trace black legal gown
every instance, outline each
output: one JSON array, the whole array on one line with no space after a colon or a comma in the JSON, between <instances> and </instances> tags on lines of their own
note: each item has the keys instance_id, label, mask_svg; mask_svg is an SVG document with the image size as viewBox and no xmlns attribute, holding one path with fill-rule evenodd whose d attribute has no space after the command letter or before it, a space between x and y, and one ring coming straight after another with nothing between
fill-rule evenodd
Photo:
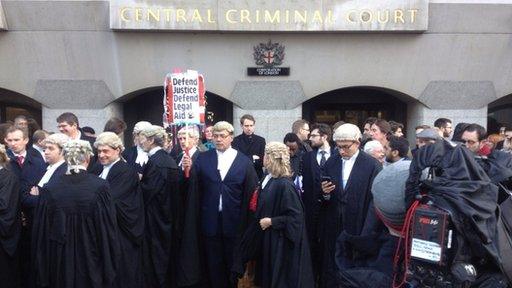
<instances>
[{"instance_id":1,"label":"black legal gown","mask_svg":"<svg viewBox=\"0 0 512 288\"><path fill-rule=\"evenodd\" d=\"M144 205L142 195L139 186L139 179L136 170L130 165L124 161L120 160L112 166L107 176L107 180L109 184L112 197L116 210L117 222L119 229L118 239L121 252L119 265L117 273L116 287L130 288L128 287L138 288L143 287L142 254L142 244L144 233ZM100 166L92 172L97 175L103 171L103 166Z\"/></svg>"},{"instance_id":2,"label":"black legal gown","mask_svg":"<svg viewBox=\"0 0 512 288\"><path fill-rule=\"evenodd\" d=\"M17 177L12 171L5 169L0 169L0 287L13 288L18 287L18 265L17 250L20 237L21 229L19 195L19 182Z\"/></svg>"},{"instance_id":3,"label":"black legal gown","mask_svg":"<svg viewBox=\"0 0 512 288\"><path fill-rule=\"evenodd\" d=\"M243 264L252 259L257 259L257 281L263 288L298 288L302 287L307 288L314 287L314 281L305 226L303 205L291 181L286 178L271 178L264 189L259 191L258 200L258 207L254 219L244 234L239 249L237 249L235 263L233 269L239 276L243 271ZM267 217L271 218L272 225L264 231L260 228L259 220Z\"/></svg>"},{"instance_id":4,"label":"black legal gown","mask_svg":"<svg viewBox=\"0 0 512 288\"><path fill-rule=\"evenodd\" d=\"M55 181L50 182L41 190L39 202L34 218L32 246L36 287L67 288L75 287L80 288L105 288L114 286L119 256L119 249L117 236L118 232L114 205L107 181L81 170L78 174L64 175Z\"/></svg>"},{"instance_id":5,"label":"black legal gown","mask_svg":"<svg viewBox=\"0 0 512 288\"><path fill-rule=\"evenodd\" d=\"M175 161L163 150L159 150L149 158L148 162L145 166L141 183L145 208L145 232L143 248L144 278L145 283L144 288L157 287L165 287L171 282L167 278L167 273L169 266L171 248L172 224L172 195L178 192L178 167Z\"/></svg>"}]
</instances>

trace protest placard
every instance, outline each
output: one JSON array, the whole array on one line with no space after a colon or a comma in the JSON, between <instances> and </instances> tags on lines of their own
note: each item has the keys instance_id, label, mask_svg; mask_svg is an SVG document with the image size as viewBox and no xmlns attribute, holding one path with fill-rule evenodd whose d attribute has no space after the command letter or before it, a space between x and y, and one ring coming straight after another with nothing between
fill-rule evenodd
<instances>
[{"instance_id":1,"label":"protest placard","mask_svg":"<svg viewBox=\"0 0 512 288\"><path fill-rule=\"evenodd\" d=\"M197 124L204 124L205 120L205 94L204 77L196 71L192 70L188 70L185 72L170 73L165 77L164 92L164 109L165 113L164 118L164 125Z\"/></svg>"}]
</instances>

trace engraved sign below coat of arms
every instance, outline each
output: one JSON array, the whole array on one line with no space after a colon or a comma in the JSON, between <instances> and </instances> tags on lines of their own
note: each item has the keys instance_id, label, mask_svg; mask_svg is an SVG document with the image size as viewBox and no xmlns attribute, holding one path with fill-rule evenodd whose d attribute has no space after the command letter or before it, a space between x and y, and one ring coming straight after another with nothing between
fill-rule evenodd
<instances>
[{"instance_id":1,"label":"engraved sign below coat of arms","mask_svg":"<svg viewBox=\"0 0 512 288\"><path fill-rule=\"evenodd\" d=\"M275 67L283 64L284 59L285 55L285 47L279 43L274 43L270 40L266 43L261 43L253 47L254 48L253 57L256 65L263 66L261 67L252 67L248 68L248 76L289 76L289 67Z\"/></svg>"}]
</instances>

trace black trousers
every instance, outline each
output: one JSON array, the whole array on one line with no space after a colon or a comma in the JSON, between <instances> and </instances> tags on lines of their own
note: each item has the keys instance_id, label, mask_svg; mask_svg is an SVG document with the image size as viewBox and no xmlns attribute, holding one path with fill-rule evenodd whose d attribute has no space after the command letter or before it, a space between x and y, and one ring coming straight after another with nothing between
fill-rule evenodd
<instances>
[{"instance_id":1,"label":"black trousers","mask_svg":"<svg viewBox=\"0 0 512 288\"><path fill-rule=\"evenodd\" d=\"M12 257L8 255L0 244L0 286L3 288L16 288L20 287L19 279L19 261L18 252Z\"/></svg>"},{"instance_id":2,"label":"black trousers","mask_svg":"<svg viewBox=\"0 0 512 288\"><path fill-rule=\"evenodd\" d=\"M235 283L231 283L230 278L231 272L231 268L233 264L234 249L236 242L236 237L227 237L223 235L222 226L222 216L219 212L219 223L216 235L214 236L206 236L204 240L206 257L206 261L209 281L212 288L227 288L236 287Z\"/></svg>"}]
</instances>

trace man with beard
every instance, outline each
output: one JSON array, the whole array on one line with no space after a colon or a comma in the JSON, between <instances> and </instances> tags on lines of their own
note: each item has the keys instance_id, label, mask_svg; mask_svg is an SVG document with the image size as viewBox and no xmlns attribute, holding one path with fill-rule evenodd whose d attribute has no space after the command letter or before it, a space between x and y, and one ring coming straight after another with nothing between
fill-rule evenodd
<instances>
[{"instance_id":1,"label":"man with beard","mask_svg":"<svg viewBox=\"0 0 512 288\"><path fill-rule=\"evenodd\" d=\"M438 128L440 136L446 139L447 139L451 136L453 129L451 120L446 118L438 118L434 123L434 127Z\"/></svg>"},{"instance_id":2,"label":"man with beard","mask_svg":"<svg viewBox=\"0 0 512 288\"><path fill-rule=\"evenodd\" d=\"M327 178L323 178L321 184L325 209L323 241L322 270L325 278L320 287L335 287L336 277L335 252L336 241L341 232L348 236L356 237L362 234L372 199L371 192L371 186L375 177L382 168L378 161L360 150L361 133L358 127L352 124L342 124L335 132L333 137L339 152L331 156L332 160L326 162L324 173ZM357 251L347 244L341 252L344 256L343 269L349 269L357 265Z\"/></svg>"},{"instance_id":3,"label":"man with beard","mask_svg":"<svg viewBox=\"0 0 512 288\"><path fill-rule=\"evenodd\" d=\"M168 267L170 258L171 248L172 227L174 219L172 219L172 199L174 194L178 192L178 167L176 163L163 149L166 133L165 128L155 125L153 125L141 131L139 137L139 142L143 150L148 153L149 159L144 168L141 180L141 187L144 199L145 213L145 228L143 252L144 274L144 287L166 287L170 281L167 278Z\"/></svg>"},{"instance_id":4,"label":"man with beard","mask_svg":"<svg viewBox=\"0 0 512 288\"><path fill-rule=\"evenodd\" d=\"M313 126L309 136L313 149L311 152L306 153L303 157L303 186L304 192L302 196L304 204L306 227L311 249L311 253L315 277L321 283L321 287L325 287L328 280L325 274L324 263L326 260L322 254L322 251L326 244L325 240L325 222L329 222L328 215L326 214L329 204L328 199L324 199L322 192L320 184L322 176L325 174L324 169L331 157L337 153L329 143L332 133L330 126L326 124L320 123Z\"/></svg>"},{"instance_id":5,"label":"man with beard","mask_svg":"<svg viewBox=\"0 0 512 288\"><path fill-rule=\"evenodd\" d=\"M242 134L235 137L232 144L233 148L239 151L244 154L252 160L259 179L262 179L263 173L263 158L266 141L263 137L254 134L255 126L255 120L252 115L246 114L241 117L240 122L243 132Z\"/></svg>"},{"instance_id":6,"label":"man with beard","mask_svg":"<svg viewBox=\"0 0 512 288\"><path fill-rule=\"evenodd\" d=\"M96 138L95 145L98 152L98 160L100 164L91 172L108 181L111 191L112 199L116 209L117 222L119 229L119 233L118 237L121 254L119 265L117 272L116 287L142 287L142 243L144 232L144 205L141 191L139 189L139 184L137 172L121 158L121 154L124 148L122 141L114 132L103 132Z\"/></svg>"}]
</instances>

